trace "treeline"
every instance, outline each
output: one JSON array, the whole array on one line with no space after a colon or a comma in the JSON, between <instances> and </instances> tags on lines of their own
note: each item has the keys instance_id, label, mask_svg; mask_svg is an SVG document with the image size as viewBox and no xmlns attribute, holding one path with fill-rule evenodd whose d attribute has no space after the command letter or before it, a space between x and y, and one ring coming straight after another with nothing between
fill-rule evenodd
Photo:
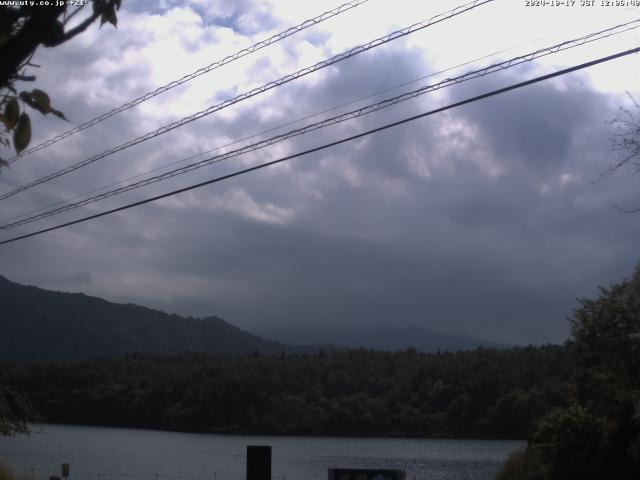
<instances>
[{"instance_id":1,"label":"treeline","mask_svg":"<svg viewBox=\"0 0 640 480\"><path fill-rule=\"evenodd\" d=\"M638 265L632 278L606 288L600 288L598 299L580 299L580 306L570 318L571 338L567 345L567 352L573 365L566 406L552 409L535 424L528 439L528 448L515 453L506 463L498 478L502 480L636 480L640 478L640 265Z\"/></svg>"},{"instance_id":2,"label":"treeline","mask_svg":"<svg viewBox=\"0 0 640 480\"><path fill-rule=\"evenodd\" d=\"M563 405L569 377L568 355L564 346L548 346L511 349L479 349L465 352L424 354L411 349L396 353L366 350L321 352L314 355L271 355L221 356L187 353L173 356L135 355L65 364L3 365L0 371L0 382L26 395L44 420L49 422L163 429L179 431L268 434L446 437L469 438L525 438L538 417L553 407Z\"/></svg>"}]
</instances>

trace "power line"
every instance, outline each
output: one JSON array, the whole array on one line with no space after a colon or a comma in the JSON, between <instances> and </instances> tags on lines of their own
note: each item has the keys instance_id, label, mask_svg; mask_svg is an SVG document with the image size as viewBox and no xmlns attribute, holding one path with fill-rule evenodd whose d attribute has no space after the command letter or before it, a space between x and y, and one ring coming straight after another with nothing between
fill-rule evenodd
<instances>
[{"instance_id":1,"label":"power line","mask_svg":"<svg viewBox=\"0 0 640 480\"><path fill-rule=\"evenodd\" d=\"M3 222L9 222L59 206L80 198L90 195L144 176L194 159L202 156L261 136L321 115L356 103L409 85L430 78L437 76L442 74L498 55L523 45L520 44L485 55L445 69L410 80L340 104L323 110L250 135L189 156L146 171L129 177L124 178L96 189L79 194L72 197L7 218Z\"/></svg>"},{"instance_id":2,"label":"power line","mask_svg":"<svg viewBox=\"0 0 640 480\"><path fill-rule=\"evenodd\" d=\"M237 52L214 62L182 77L134 99L73 128L49 139L38 145L34 146L7 160L8 163L13 163L18 159L58 142L70 136L93 126L113 116L136 106L171 89L212 71L225 65L280 41L305 29L316 25L365 3L370 0L353 0L305 21Z\"/></svg>"},{"instance_id":3,"label":"power line","mask_svg":"<svg viewBox=\"0 0 640 480\"><path fill-rule=\"evenodd\" d=\"M303 151L228 174L216 177L212 179L155 196L119 207L23 235L0 241L0 245L6 244L98 218L162 199L235 177L257 170L339 145L348 142L438 113L514 90L599 64L632 54L640 52L640 47L637 47L594 60L525 81L514 84L460 101L394 122Z\"/></svg>"},{"instance_id":4,"label":"power line","mask_svg":"<svg viewBox=\"0 0 640 480\"><path fill-rule=\"evenodd\" d=\"M369 50L451 18L496 0L473 0L473 1L427 19L361 45L293 73L285 76L206 109L196 113L110 149L62 169L10 191L0 195L1 201L18 193L72 172L95 162L103 158L168 132L172 130L204 117L222 109L275 88L329 66Z\"/></svg>"},{"instance_id":5,"label":"power line","mask_svg":"<svg viewBox=\"0 0 640 480\"><path fill-rule=\"evenodd\" d=\"M187 173L200 168L267 147L285 140L349 120L360 117L437 90L500 71L552 54L580 46L637 28L640 23L640 19L588 34L578 38L566 41L475 70L456 77L445 79L435 84L424 86L415 90L320 121L228 152L157 175L75 202L70 203L20 220L0 225L0 229L6 230L30 223L59 214L123 193Z\"/></svg>"},{"instance_id":6,"label":"power line","mask_svg":"<svg viewBox=\"0 0 640 480\"><path fill-rule=\"evenodd\" d=\"M515 49L524 45L538 41L545 37L536 39L493 52L489 54L469 60L451 67L398 84L383 89L331 107L267 129L224 144L154 168L141 173L126 177L98 188L78 194L68 198L7 218L2 221L7 222L15 220L62 205L72 201L101 191L167 168L192 160L196 158L261 136L321 115L359 102L418 82L426 79L431 78L498 55Z\"/></svg>"}]
</instances>

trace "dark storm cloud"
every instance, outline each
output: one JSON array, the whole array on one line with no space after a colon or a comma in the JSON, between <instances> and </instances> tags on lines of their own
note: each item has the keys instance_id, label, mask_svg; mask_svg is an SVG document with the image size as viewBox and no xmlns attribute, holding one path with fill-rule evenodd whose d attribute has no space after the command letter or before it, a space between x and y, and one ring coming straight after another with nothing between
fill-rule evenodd
<instances>
[{"instance_id":1,"label":"dark storm cloud","mask_svg":"<svg viewBox=\"0 0 640 480\"><path fill-rule=\"evenodd\" d=\"M564 318L575 305L575 297L592 293L596 284L624 277L634 260L633 238L637 238L637 229L624 225L627 221L614 213L605 201L596 207L581 204L582 199L600 195L584 179L603 166L603 159L584 173L585 161L593 151L607 152L607 136L586 134L600 127L612 110L607 108L608 100L585 88L564 99L554 85L548 85L514 100L530 120L506 122L493 119L495 112L490 103L472 118L480 129L475 143L488 145L491 158L506 170L494 179L464 160L478 156L473 143L447 158L455 164L453 176L434 168L435 177L424 181L406 170L382 171L381 179L399 175L408 191L389 205L375 183L360 187L324 189L331 201L312 205L318 209L305 212L305 228L321 225L314 233L324 240L294 261L295 245L309 245L309 240L298 242L286 250L291 258L278 258L278 266L299 272L298 282L291 282L343 300L321 308L324 321L342 321L354 318L406 322L428 317L435 328L447 328L440 320L454 321L456 327L505 339L519 339L514 329L529 338L557 340L567 333ZM384 146L395 145L393 158L404 164L409 149L420 151L425 158L438 155L439 145L425 136L426 125L393 137L373 139L349 161L365 176L375 175L377 165L389 165L390 155ZM326 232L339 232L346 237L372 232L387 241L373 251L365 234L349 249ZM358 295L358 289L352 287L343 299L340 279L350 279L368 294ZM540 171L539 157L551 151L558 159ZM557 122L550 125L560 131L551 135L546 123L548 116L565 119L564 131ZM533 147L536 136L549 134L551 146ZM313 253L324 260L319 267L301 262ZM307 298L302 292L288 299L291 317L299 304L291 298ZM581 113L576 117L562 117L567 109ZM562 184L561 172L577 180ZM506 147L499 144L501 135L508 135ZM302 270L314 278L303 280ZM332 272L323 278L322 271Z\"/></svg>"},{"instance_id":2,"label":"dark storm cloud","mask_svg":"<svg viewBox=\"0 0 640 480\"><path fill-rule=\"evenodd\" d=\"M562 168L564 162L569 160L575 136L594 117L594 113L608 108L606 100L583 86L573 85L569 79L569 86L562 90L546 85L535 85L510 94L501 95L488 102L478 102L462 109L462 114L477 126L497 156L528 163L527 167L530 171L545 173L550 169L556 171ZM501 76L502 81L485 82L488 90L513 82L516 78L509 76Z\"/></svg>"},{"instance_id":3,"label":"dark storm cloud","mask_svg":"<svg viewBox=\"0 0 640 480\"><path fill-rule=\"evenodd\" d=\"M386 211L387 215L369 215L350 204L338 219L334 203L331 213L324 210L311 215L316 224L285 228L241 220L232 215L217 215L213 221L189 232L170 236L151 263L160 270L186 274L191 273L226 281L244 283L245 295L236 297L229 303L222 292L212 289L209 300L220 303L223 312L238 320L249 315L251 324L260 326L278 324L314 325L419 323L446 330L448 324L456 325L452 330L486 332L489 337L511 339L503 326L521 322L539 322L530 329L534 332L544 326L540 322L560 323L559 328L563 332L562 320L553 315L562 299L560 292L533 291L530 284L513 282L529 272L517 271L521 265L506 266L497 245L493 248L477 236L470 241L460 238L471 233L447 224L446 220L435 218L414 218L412 231L393 234L393 230L405 220L399 211ZM357 236L365 229L372 230L371 223L378 223L388 238L384 241ZM373 192L366 192L370 209L384 209L384 202ZM160 253L172 243L178 243L184 247L172 257L165 257ZM196 226L196 219L202 217L195 212L192 220L184 222ZM512 260L521 263L516 252L509 252ZM393 213L401 217L394 222ZM348 219L353 227L347 231Z\"/></svg>"},{"instance_id":4,"label":"dark storm cloud","mask_svg":"<svg viewBox=\"0 0 640 480\"><path fill-rule=\"evenodd\" d=\"M613 210L607 202L637 197L637 184L623 176L590 185L610 162L605 122L615 115L615 100L569 79L562 84L543 84L428 118L354 142L156 203L0 249L3 274L20 281L86 292L116 300L137 302L184 314L219 315L243 327L390 324L417 324L450 333L463 333L506 342L561 341L567 336L565 317L575 305L575 297L594 294L596 285L613 282L629 274L636 260L639 231L636 221ZM214 115L105 160L73 176L15 200L15 211L98 186L190 154L243 137L428 74L432 68L421 52L399 45L365 54L331 68L308 82L295 82L222 115ZM318 145L514 81L527 73L519 73L468 83L446 95L422 98L375 115L299 138L249 156L249 160L237 159L104 203L106 208L196 182L256 162L269 160ZM1 175L3 188L95 152L147 131L165 121L137 111L105 124L97 136L77 136L43 164L44 156L16 168L16 176ZM83 119L87 114L69 89L65 112ZM59 51L59 67L74 62L73 50ZM129 75L116 70L106 75L105 85L117 85L119 75ZM325 115L330 115L398 93L392 92ZM146 67L134 64L126 70L138 78ZM283 53L294 60L297 50L289 47ZM86 107L99 113L100 100ZM66 218L95 211L87 208ZM212 88L211 99L223 95ZM149 85L133 84L133 90Z\"/></svg>"}]
</instances>

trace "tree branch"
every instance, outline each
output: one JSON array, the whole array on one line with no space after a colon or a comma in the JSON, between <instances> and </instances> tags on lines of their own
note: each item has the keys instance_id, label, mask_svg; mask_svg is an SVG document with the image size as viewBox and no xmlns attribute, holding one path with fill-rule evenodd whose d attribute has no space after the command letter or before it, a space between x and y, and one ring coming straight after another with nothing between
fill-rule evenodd
<instances>
[{"instance_id":1,"label":"tree branch","mask_svg":"<svg viewBox=\"0 0 640 480\"><path fill-rule=\"evenodd\" d=\"M36 79L37 78L33 75L24 76L26 75L19 75L17 74L11 77L12 80L27 81L35 81Z\"/></svg>"},{"instance_id":2,"label":"tree branch","mask_svg":"<svg viewBox=\"0 0 640 480\"><path fill-rule=\"evenodd\" d=\"M47 45L52 47L57 46L67 41L86 30L95 20L106 12L109 8L113 8L115 4L115 0L111 0L106 2L100 7L95 8L93 13L77 26L63 33L58 39ZM72 13L69 17L70 18L77 13L83 7L80 7Z\"/></svg>"},{"instance_id":3,"label":"tree branch","mask_svg":"<svg viewBox=\"0 0 640 480\"><path fill-rule=\"evenodd\" d=\"M70 30L64 33L57 39L47 44L48 47L52 47L57 46L69 40L75 36L85 31L102 13L101 11L97 10L94 13L78 25Z\"/></svg>"},{"instance_id":4,"label":"tree branch","mask_svg":"<svg viewBox=\"0 0 640 480\"><path fill-rule=\"evenodd\" d=\"M0 87L7 87L7 83L12 75L19 70L24 61L30 57L39 44L43 43L54 35L58 17L63 11L65 7L59 6L50 6L50 7L35 10L33 15L28 19L20 30L14 35L10 37L9 41L0 48L0 58L2 58L2 62L0 62Z\"/></svg>"},{"instance_id":5,"label":"tree branch","mask_svg":"<svg viewBox=\"0 0 640 480\"><path fill-rule=\"evenodd\" d=\"M75 10L64 19L64 25L66 26L67 23L78 13L82 10L85 4L78 6Z\"/></svg>"}]
</instances>

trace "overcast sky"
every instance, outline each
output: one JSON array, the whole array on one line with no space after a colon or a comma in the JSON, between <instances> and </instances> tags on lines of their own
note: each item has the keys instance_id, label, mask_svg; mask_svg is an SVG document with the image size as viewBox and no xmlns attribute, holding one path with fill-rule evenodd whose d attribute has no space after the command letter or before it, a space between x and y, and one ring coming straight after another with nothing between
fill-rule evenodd
<instances>
[{"instance_id":1,"label":"overcast sky","mask_svg":"<svg viewBox=\"0 0 640 480\"><path fill-rule=\"evenodd\" d=\"M516 343L562 342L568 335L566 318L577 305L576 298L596 295L598 285L608 285L630 275L640 256L640 215L625 215L611 206L640 207L640 178L627 169L594 184L615 160L606 124L631 104L626 91L639 98L640 58L635 55L442 113L327 150L131 210L0 247L0 273L14 281L62 291L80 291L116 301L136 303L186 315L216 315L252 332L289 327L308 330L345 325L419 325L446 333L472 335L489 340ZM256 134L244 145L411 89L639 17L637 9L600 7L525 7L525 0L499 0L223 110L75 172L2 201L2 221ZM251 44L338 5L337 1L257 0L124 0L117 29L95 27L61 47L37 51L37 87L46 90L71 123L33 113L34 134L32 145ZM453 8L464 1L371 0L361 6L188 83L83 132L22 159L0 173L0 190L6 191L369 40ZM640 29L436 92L398 106L64 214L0 234L2 239L84 216L302 150L519 81L636 46ZM286 126L280 126L356 100L350 105ZM475 63L421 80L417 80L478 58ZM382 94L377 93L415 80L419 81Z\"/></svg>"}]
</instances>

